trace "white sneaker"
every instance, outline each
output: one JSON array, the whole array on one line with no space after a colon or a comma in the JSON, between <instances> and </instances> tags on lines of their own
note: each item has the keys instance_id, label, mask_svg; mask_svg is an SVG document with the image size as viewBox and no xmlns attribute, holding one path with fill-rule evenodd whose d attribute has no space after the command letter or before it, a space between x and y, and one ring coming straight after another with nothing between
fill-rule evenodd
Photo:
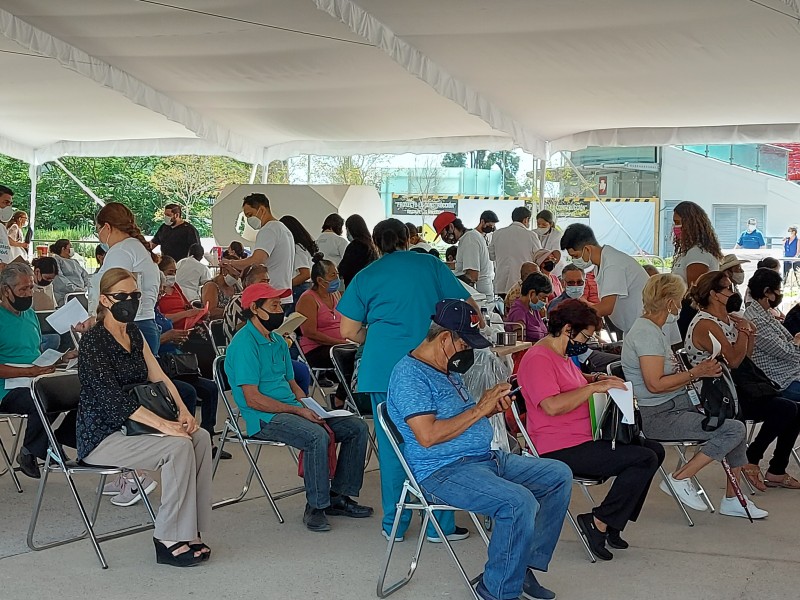
<instances>
[{"instance_id":1,"label":"white sneaker","mask_svg":"<svg viewBox=\"0 0 800 600\"><path fill-rule=\"evenodd\" d=\"M104 487L102 494L105 495L115 496L119 494L122 490L124 476L121 474L112 480L107 482Z\"/></svg>"},{"instance_id":2,"label":"white sneaker","mask_svg":"<svg viewBox=\"0 0 800 600\"><path fill-rule=\"evenodd\" d=\"M747 517L744 507L742 507L738 498L734 496L733 498L723 497L720 503L719 512L721 515L745 518ZM762 519L768 516L768 511L758 508L749 498L745 497L746 502L750 515L754 519Z\"/></svg>"},{"instance_id":3,"label":"white sneaker","mask_svg":"<svg viewBox=\"0 0 800 600\"><path fill-rule=\"evenodd\" d=\"M142 498L140 491L136 486L136 482L123 477L122 490L109 501L116 506L125 507L131 506L139 502ZM145 493L148 494L155 490L158 484L153 479L146 475L140 476Z\"/></svg>"},{"instance_id":4,"label":"white sneaker","mask_svg":"<svg viewBox=\"0 0 800 600\"><path fill-rule=\"evenodd\" d=\"M679 500L686 506L698 511L706 511L708 507L702 499L690 478L679 480L674 478L672 474L668 474L670 482ZM660 489L669 495L673 495L663 478L659 485Z\"/></svg>"},{"instance_id":5,"label":"white sneaker","mask_svg":"<svg viewBox=\"0 0 800 600\"><path fill-rule=\"evenodd\" d=\"M388 541L389 541L389 534L385 530L381 529L381 532L384 538ZM395 542L404 542L404 536L398 536L396 537L395 538Z\"/></svg>"}]
</instances>

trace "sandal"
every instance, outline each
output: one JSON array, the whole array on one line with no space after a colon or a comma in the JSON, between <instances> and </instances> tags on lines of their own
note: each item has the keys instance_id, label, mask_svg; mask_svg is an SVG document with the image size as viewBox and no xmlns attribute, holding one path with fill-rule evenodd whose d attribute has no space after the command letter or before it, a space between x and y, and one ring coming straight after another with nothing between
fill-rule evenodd
<instances>
[{"instance_id":1,"label":"sandal","mask_svg":"<svg viewBox=\"0 0 800 600\"><path fill-rule=\"evenodd\" d=\"M188 543L189 546L193 552L200 552L200 559L203 561L209 560L211 555L211 548L204 543L200 542L201 543Z\"/></svg>"},{"instance_id":2,"label":"sandal","mask_svg":"<svg viewBox=\"0 0 800 600\"><path fill-rule=\"evenodd\" d=\"M800 489L800 482L796 479L788 474L784 474L781 480L775 481L769 479L765 479L766 486L772 488Z\"/></svg>"},{"instance_id":3,"label":"sandal","mask_svg":"<svg viewBox=\"0 0 800 600\"><path fill-rule=\"evenodd\" d=\"M159 540L153 537L154 544L156 549L156 560L158 564L164 564L179 567L192 567L197 565L203 560L203 556L195 556L196 551L186 542L179 541L168 547ZM191 550L175 555L173 552L187 545Z\"/></svg>"},{"instance_id":4,"label":"sandal","mask_svg":"<svg viewBox=\"0 0 800 600\"><path fill-rule=\"evenodd\" d=\"M767 488L764 482L764 479L758 466L754 464L746 464L741 469L748 482L757 490L762 492L766 491Z\"/></svg>"}]
</instances>

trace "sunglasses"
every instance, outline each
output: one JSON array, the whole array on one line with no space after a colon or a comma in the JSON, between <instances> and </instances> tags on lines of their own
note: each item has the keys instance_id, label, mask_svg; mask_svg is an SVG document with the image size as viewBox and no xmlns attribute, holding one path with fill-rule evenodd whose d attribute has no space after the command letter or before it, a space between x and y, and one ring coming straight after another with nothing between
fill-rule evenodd
<instances>
[{"instance_id":1,"label":"sunglasses","mask_svg":"<svg viewBox=\"0 0 800 600\"><path fill-rule=\"evenodd\" d=\"M124 301L130 299L135 300L139 300L143 294L139 291L135 291L130 293L124 292L119 292L107 294L104 294L106 297L111 298L117 301Z\"/></svg>"}]
</instances>

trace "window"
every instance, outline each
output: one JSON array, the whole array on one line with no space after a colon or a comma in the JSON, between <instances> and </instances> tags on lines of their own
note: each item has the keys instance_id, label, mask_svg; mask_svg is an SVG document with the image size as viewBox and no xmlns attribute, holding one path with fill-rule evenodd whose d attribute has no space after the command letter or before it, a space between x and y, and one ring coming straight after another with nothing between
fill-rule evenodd
<instances>
[{"instance_id":1,"label":"window","mask_svg":"<svg viewBox=\"0 0 800 600\"><path fill-rule=\"evenodd\" d=\"M714 205L712 218L713 224L723 250L734 248L740 234L746 230L748 219L753 218L757 219L759 229L764 232L766 207L762 205Z\"/></svg>"}]
</instances>

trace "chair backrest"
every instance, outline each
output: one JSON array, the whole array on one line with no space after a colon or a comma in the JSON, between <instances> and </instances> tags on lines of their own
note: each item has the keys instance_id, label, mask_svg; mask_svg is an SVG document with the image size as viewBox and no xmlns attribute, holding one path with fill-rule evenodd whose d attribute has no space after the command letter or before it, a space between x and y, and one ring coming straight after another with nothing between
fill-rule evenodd
<instances>
[{"instance_id":1,"label":"chair backrest","mask_svg":"<svg viewBox=\"0 0 800 600\"><path fill-rule=\"evenodd\" d=\"M71 327L69 333L75 349L78 350L79 348L80 341L82 337L82 333L79 332L72 328Z\"/></svg>"},{"instance_id":2,"label":"chair backrest","mask_svg":"<svg viewBox=\"0 0 800 600\"><path fill-rule=\"evenodd\" d=\"M614 376L619 378L625 380L625 376L623 370L621 366L621 361L616 361L611 363L607 367L607 371L608 375Z\"/></svg>"},{"instance_id":3,"label":"chair backrest","mask_svg":"<svg viewBox=\"0 0 800 600\"><path fill-rule=\"evenodd\" d=\"M48 374L35 378L32 383L32 395L34 403L48 438L51 449L63 464L66 459L61 452L61 446L57 439L47 414L54 414L76 410L79 404L81 387L78 374L74 372Z\"/></svg>"},{"instance_id":4,"label":"chair backrest","mask_svg":"<svg viewBox=\"0 0 800 600\"><path fill-rule=\"evenodd\" d=\"M241 429L239 425L239 411L226 392L232 391L224 366L225 360L225 355L216 357L213 364L213 375L214 381L217 387L218 395L221 399L228 413L230 423L243 438L247 436Z\"/></svg>"},{"instance_id":5,"label":"chair backrest","mask_svg":"<svg viewBox=\"0 0 800 600\"><path fill-rule=\"evenodd\" d=\"M412 472L399 446L404 442L402 436L388 415L388 408L386 402L382 402L377 406L379 423L386 433L392 449L402 466L409 484L416 490L415 494L418 495L423 502L425 501L421 494L421 489Z\"/></svg>"},{"instance_id":6,"label":"chair backrest","mask_svg":"<svg viewBox=\"0 0 800 600\"><path fill-rule=\"evenodd\" d=\"M35 313L39 322L41 334L43 335L50 334L54 334L58 335L58 333L49 323L46 319L56 311L50 310L44 310L42 311L35 311Z\"/></svg>"},{"instance_id":7,"label":"chair backrest","mask_svg":"<svg viewBox=\"0 0 800 600\"><path fill-rule=\"evenodd\" d=\"M228 343L225 333L222 319L217 319L209 322L208 325L209 334L214 345L217 356L221 356L225 354Z\"/></svg>"},{"instance_id":8,"label":"chair backrest","mask_svg":"<svg viewBox=\"0 0 800 600\"><path fill-rule=\"evenodd\" d=\"M522 421L522 415L526 414L526 404L521 394L517 394L515 399L511 402L511 410L517 426L524 439L527 451L533 456L538 458L539 455L531 439L525 426Z\"/></svg>"},{"instance_id":9,"label":"chair backrest","mask_svg":"<svg viewBox=\"0 0 800 600\"><path fill-rule=\"evenodd\" d=\"M684 370L690 370L693 366L690 359L688 354L683 347L675 352L676 355L681 362Z\"/></svg>"},{"instance_id":10,"label":"chair backrest","mask_svg":"<svg viewBox=\"0 0 800 600\"><path fill-rule=\"evenodd\" d=\"M84 308L84 309L88 310L88 298L86 292L73 292L65 294L64 303L65 304L73 298L77 298L78 300Z\"/></svg>"},{"instance_id":11,"label":"chair backrest","mask_svg":"<svg viewBox=\"0 0 800 600\"><path fill-rule=\"evenodd\" d=\"M346 372L353 372L355 363L358 346L352 343L342 344L332 346L330 350L330 356L337 377L344 388L347 397L346 404L346 408L361 417L361 415L351 389L350 384L345 375Z\"/></svg>"}]
</instances>

